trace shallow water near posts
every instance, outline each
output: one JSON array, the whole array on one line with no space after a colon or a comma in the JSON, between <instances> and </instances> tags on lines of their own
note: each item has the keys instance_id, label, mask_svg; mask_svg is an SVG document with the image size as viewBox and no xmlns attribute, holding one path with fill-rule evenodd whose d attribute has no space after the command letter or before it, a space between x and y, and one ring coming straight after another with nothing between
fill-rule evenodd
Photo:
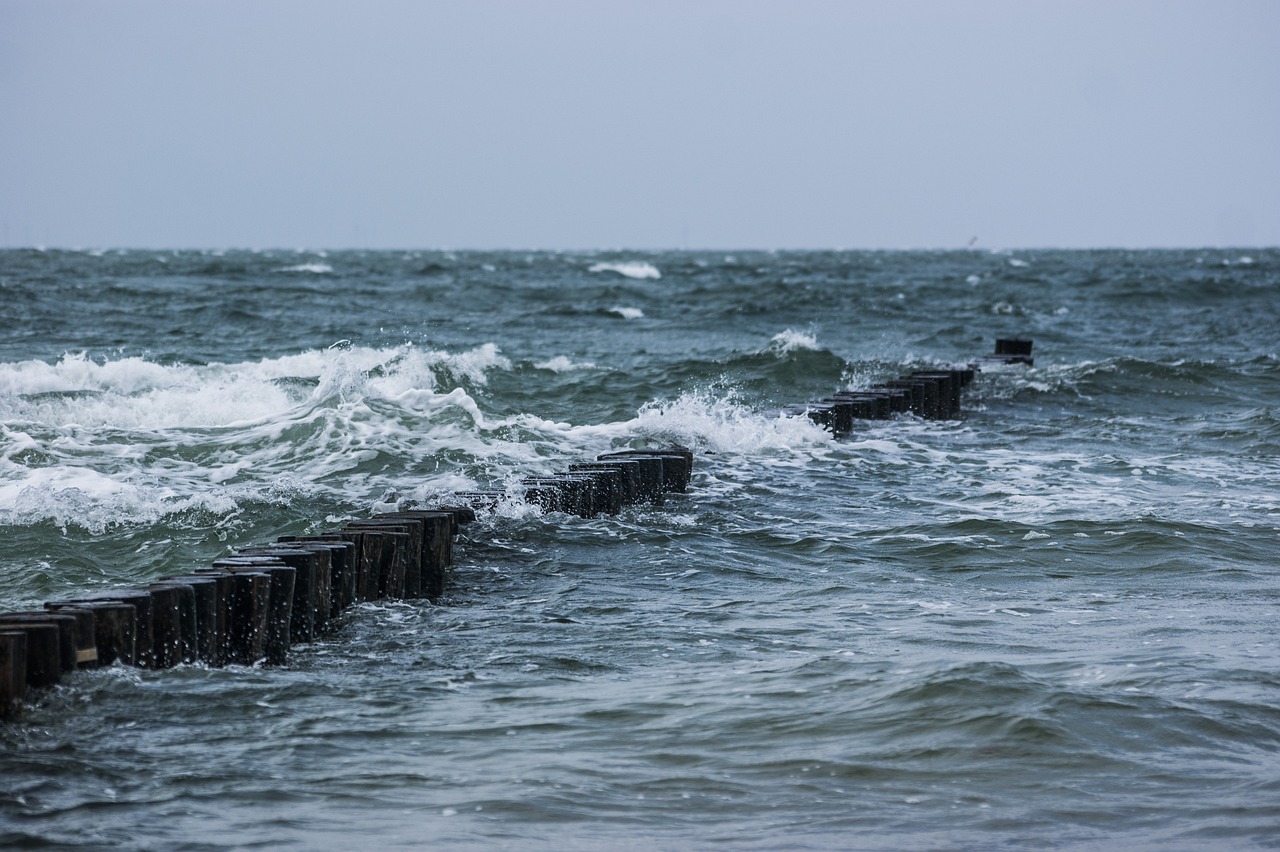
<instances>
[{"instance_id":1,"label":"shallow water near posts","mask_svg":"<svg viewBox=\"0 0 1280 852\"><path fill-rule=\"evenodd\" d=\"M550 474L613 449L682 443L696 453L689 493L586 520L508 500L462 529L450 590L440 602L361 603L281 667L145 671L119 666L72 674L0 731L0 846L146 849L313 848L705 848L1270 847L1280 843L1280 595L1275 556L1280 538L1280 251L715 253L173 252L0 250L0 610L31 609L50 599L190 571L239 547L332 528L377 510ZM995 337L1034 338L1035 367L982 373L966 391L962 419L865 421L839 441L782 406L991 353Z\"/></svg>"}]
</instances>

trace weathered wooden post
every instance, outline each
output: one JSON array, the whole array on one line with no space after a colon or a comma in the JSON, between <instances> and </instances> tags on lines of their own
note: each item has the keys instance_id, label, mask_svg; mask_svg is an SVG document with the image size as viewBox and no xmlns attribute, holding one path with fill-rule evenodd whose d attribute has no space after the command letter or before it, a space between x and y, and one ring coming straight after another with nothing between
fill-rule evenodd
<instances>
[{"instance_id":1,"label":"weathered wooden post","mask_svg":"<svg viewBox=\"0 0 1280 852\"><path fill-rule=\"evenodd\" d=\"M646 497L643 487L643 480L640 461L635 459L616 458L603 461L570 464L570 471L615 470L619 472L622 485L622 504L627 505L635 504Z\"/></svg>"},{"instance_id":2,"label":"weathered wooden post","mask_svg":"<svg viewBox=\"0 0 1280 852\"><path fill-rule=\"evenodd\" d=\"M0 620L0 632L6 633L19 632L25 636L25 677L27 687L41 688L53 686L60 681L62 673L62 649L61 626L51 621L25 621L7 622Z\"/></svg>"},{"instance_id":3,"label":"weathered wooden post","mask_svg":"<svg viewBox=\"0 0 1280 852\"><path fill-rule=\"evenodd\" d=\"M22 703L26 696L27 682L26 666L27 654L27 635L22 631L0 629L0 722L15 719L20 714Z\"/></svg>"},{"instance_id":4,"label":"weathered wooden post","mask_svg":"<svg viewBox=\"0 0 1280 852\"><path fill-rule=\"evenodd\" d=\"M396 553L388 558L390 570L384 570L380 575L379 589L383 596L401 599L426 597L423 587L423 543L424 525L421 521L407 517L391 519L383 515L372 518L351 520L346 529L387 533L392 535Z\"/></svg>"},{"instance_id":5,"label":"weathered wooden post","mask_svg":"<svg viewBox=\"0 0 1280 852\"><path fill-rule=\"evenodd\" d=\"M75 619L74 632L75 668L94 668L99 666L94 615L91 611L82 607L51 607L45 603L45 612L62 617L70 617ZM32 612L31 615L39 617L42 613Z\"/></svg>"},{"instance_id":6,"label":"weathered wooden post","mask_svg":"<svg viewBox=\"0 0 1280 852\"><path fill-rule=\"evenodd\" d=\"M676 473L676 461L669 461L659 454L652 454L639 451L624 451L601 454L596 459L602 462L625 461L633 462L638 465L640 484L640 499L646 499L655 504L662 504L668 484L668 475Z\"/></svg>"},{"instance_id":7,"label":"weathered wooden post","mask_svg":"<svg viewBox=\"0 0 1280 852\"><path fill-rule=\"evenodd\" d=\"M238 568L230 567L225 569L233 578L230 636L230 662L243 665L253 665L267 658L269 637L271 633L271 576L261 571L256 571L247 566Z\"/></svg>"},{"instance_id":8,"label":"weathered wooden post","mask_svg":"<svg viewBox=\"0 0 1280 852\"><path fill-rule=\"evenodd\" d=\"M946 419L953 418L959 415L961 406L960 385L958 378L952 372L948 371L919 371L911 374L911 378L917 378L934 382L938 387L939 398L938 411L938 419Z\"/></svg>"},{"instance_id":9,"label":"weathered wooden post","mask_svg":"<svg viewBox=\"0 0 1280 852\"><path fill-rule=\"evenodd\" d=\"M78 620L74 615L40 611L25 611L20 612L0 614L0 629L9 629L28 624L38 624L45 623L52 624L58 628L58 667L61 674L75 671L78 666L77 659L79 651ZM31 648L30 638L27 646Z\"/></svg>"},{"instance_id":10,"label":"weathered wooden post","mask_svg":"<svg viewBox=\"0 0 1280 852\"><path fill-rule=\"evenodd\" d=\"M145 587L152 597L152 652L151 667L159 669L170 668L184 661L187 654L187 642L195 640L193 594L190 588L170 583L156 583Z\"/></svg>"},{"instance_id":11,"label":"weathered wooden post","mask_svg":"<svg viewBox=\"0 0 1280 852\"><path fill-rule=\"evenodd\" d=\"M539 507L543 512L559 512L564 510L561 504L561 491L553 485L547 484L532 484L527 481L522 481L522 485L526 486L521 492L525 501L531 505Z\"/></svg>"},{"instance_id":12,"label":"weathered wooden post","mask_svg":"<svg viewBox=\"0 0 1280 852\"><path fill-rule=\"evenodd\" d=\"M287 655L293 640L293 612L297 604L296 579L299 572L295 565L286 564L282 559L272 553L226 557L212 563L215 569L236 573L253 573L266 575L268 579L267 613L263 627L262 654L269 665L282 665L287 662ZM242 593L239 601L245 601Z\"/></svg>"},{"instance_id":13,"label":"weathered wooden post","mask_svg":"<svg viewBox=\"0 0 1280 852\"><path fill-rule=\"evenodd\" d=\"M187 662L199 661L214 667L221 665L221 649L223 642L219 612L226 607L225 601L220 598L220 584L216 577L205 574L188 574L161 578L161 582L177 584L191 588L195 615L195 625L194 648L185 649L190 657Z\"/></svg>"},{"instance_id":14,"label":"weathered wooden post","mask_svg":"<svg viewBox=\"0 0 1280 852\"><path fill-rule=\"evenodd\" d=\"M586 464L570 464L568 473L572 476L585 476L590 480L597 496L596 511L613 515L619 514L624 503L622 476L621 472L615 469L592 467Z\"/></svg>"},{"instance_id":15,"label":"weathered wooden post","mask_svg":"<svg viewBox=\"0 0 1280 852\"><path fill-rule=\"evenodd\" d=\"M418 521L421 525L421 593L432 600L439 598L445 591L448 569L453 560L452 539L456 533L458 524L458 514L450 511L430 510L406 510L376 515L374 520L386 519L393 522L402 518Z\"/></svg>"},{"instance_id":16,"label":"weathered wooden post","mask_svg":"<svg viewBox=\"0 0 1280 852\"><path fill-rule=\"evenodd\" d=\"M46 602L45 609L61 612L68 609L85 610L92 614L97 666L109 666L117 660L131 664L135 657L136 611L132 605L118 601L90 599Z\"/></svg>"},{"instance_id":17,"label":"weathered wooden post","mask_svg":"<svg viewBox=\"0 0 1280 852\"><path fill-rule=\"evenodd\" d=\"M372 556L374 576L370 579L377 585L369 590L373 599L390 598L398 599L404 597L406 576L408 564L413 557L411 553L413 538L406 524L389 524L367 519L349 521L347 530L364 534L363 548Z\"/></svg>"},{"instance_id":18,"label":"weathered wooden post","mask_svg":"<svg viewBox=\"0 0 1280 852\"><path fill-rule=\"evenodd\" d=\"M237 554L243 556L264 556L273 557L295 569L292 602L289 624L289 638L292 643L302 643L314 641L327 621L330 605L329 578L331 571L328 561L328 555L286 544L277 544L237 549Z\"/></svg>"},{"instance_id":19,"label":"weathered wooden post","mask_svg":"<svg viewBox=\"0 0 1280 852\"><path fill-rule=\"evenodd\" d=\"M322 549L328 551L331 574L330 579L330 605L329 618L333 619L355 602L358 572L358 542L350 540L339 533L312 535L283 535L278 537L277 542L309 549Z\"/></svg>"}]
</instances>

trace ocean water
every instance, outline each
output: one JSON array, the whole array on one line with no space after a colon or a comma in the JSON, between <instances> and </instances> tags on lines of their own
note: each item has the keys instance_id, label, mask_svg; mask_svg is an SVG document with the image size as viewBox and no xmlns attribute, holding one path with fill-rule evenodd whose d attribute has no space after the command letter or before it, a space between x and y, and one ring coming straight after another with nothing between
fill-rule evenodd
<instances>
[{"instance_id":1,"label":"ocean water","mask_svg":"<svg viewBox=\"0 0 1280 852\"><path fill-rule=\"evenodd\" d=\"M79 671L0 730L0 848L173 849L525 848L530 849L1266 848L1280 844L1280 250L954 252L714 252L0 251L0 609L24 609L68 593L136 583L208 563L234 547L337 526L352 516L479 486L502 488L615 448L683 443L697 453L692 487L664 504L585 521L510 501L463 530L450 592L439 602L361 604L282 668ZM1009 335L1035 339L1035 368L983 373L968 390L961 420L867 422L840 440L778 408L925 367L968 361Z\"/></svg>"}]
</instances>

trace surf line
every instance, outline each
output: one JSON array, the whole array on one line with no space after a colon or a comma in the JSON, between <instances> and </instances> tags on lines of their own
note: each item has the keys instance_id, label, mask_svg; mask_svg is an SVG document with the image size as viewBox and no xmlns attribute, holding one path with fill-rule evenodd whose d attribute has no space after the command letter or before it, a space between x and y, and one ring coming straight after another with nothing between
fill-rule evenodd
<instances>
[{"instance_id":1,"label":"surf line","mask_svg":"<svg viewBox=\"0 0 1280 852\"><path fill-rule=\"evenodd\" d=\"M785 406L781 413L791 416L803 416L831 431L837 437L848 434L852 431L857 420L889 419L896 413L911 413L924 419L945 420L957 418L961 413L962 392L984 368L992 370L1012 365L1033 366L1032 350L1034 341L1028 339L996 339L994 353L984 356L962 367L937 370L918 371L862 389L840 391L816 401Z\"/></svg>"},{"instance_id":2,"label":"surf line","mask_svg":"<svg viewBox=\"0 0 1280 852\"><path fill-rule=\"evenodd\" d=\"M390 599L437 599L444 593L454 561L454 542L462 525L474 521L476 508L492 507L506 497L505 491L455 493L457 504L388 512L348 522L344 528L316 534L280 536L276 542L244 547L193 572L163 577L152 583L45 602L42 610L0 613L0 721L17 719L30 694L55 686L76 670L120 663L147 669L166 669L182 663L199 663L210 667L286 664L291 646L313 641L333 629L341 612L360 602ZM663 504L667 494L687 491L692 472L693 452L683 447L613 451L557 474L522 481L524 499L547 510L589 517L620 512L624 506L640 503Z\"/></svg>"},{"instance_id":3,"label":"surf line","mask_svg":"<svg viewBox=\"0 0 1280 852\"><path fill-rule=\"evenodd\" d=\"M285 665L291 646L314 641L333 628L342 611L360 602L390 599L438 599L445 591L459 527L475 520L475 509L496 507L508 495L500 490L455 493L458 504L401 510L350 521L341 529L316 534L280 536L276 542L244 547L193 572L163 577L153 583L45 602L42 610L0 613L0 720L17 719L29 693L54 686L75 670L119 663L150 669L166 669L185 662L209 665ZM521 481L523 499L549 512L564 512L586 517L618 513L625 506L643 502L662 504L667 493L687 491L694 457L686 447L613 451L549 477L528 478ZM1033 364L1031 339L996 339L995 352L959 368L915 372L867 388L837 392L823 399L783 408L784 415L805 416L839 436L850 433L859 419L888 419L896 413L910 413L928 420L959 417L962 391L984 369Z\"/></svg>"}]
</instances>

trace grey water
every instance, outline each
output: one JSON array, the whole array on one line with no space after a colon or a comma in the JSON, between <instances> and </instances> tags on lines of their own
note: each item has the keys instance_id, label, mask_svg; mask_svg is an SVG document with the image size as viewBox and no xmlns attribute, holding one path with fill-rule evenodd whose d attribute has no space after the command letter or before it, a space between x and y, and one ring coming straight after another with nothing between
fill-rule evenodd
<instances>
[{"instance_id":1,"label":"grey water","mask_svg":"<svg viewBox=\"0 0 1280 852\"><path fill-rule=\"evenodd\" d=\"M209 562L233 548L476 487L505 488L614 448L682 443L697 455L690 492L609 518L579 519L510 500L463 529L450 589L441 602L363 603L283 667L141 671L118 666L73 674L0 730L0 848L168 849L345 848L1268 848L1280 845L1280 488L1280 250L858 252L0 251L0 609L24 609L69 592L133 584ZM967 362L1010 335L1035 339L1035 366L982 373L968 390L962 419L870 421L840 440L780 407L929 366Z\"/></svg>"}]
</instances>

